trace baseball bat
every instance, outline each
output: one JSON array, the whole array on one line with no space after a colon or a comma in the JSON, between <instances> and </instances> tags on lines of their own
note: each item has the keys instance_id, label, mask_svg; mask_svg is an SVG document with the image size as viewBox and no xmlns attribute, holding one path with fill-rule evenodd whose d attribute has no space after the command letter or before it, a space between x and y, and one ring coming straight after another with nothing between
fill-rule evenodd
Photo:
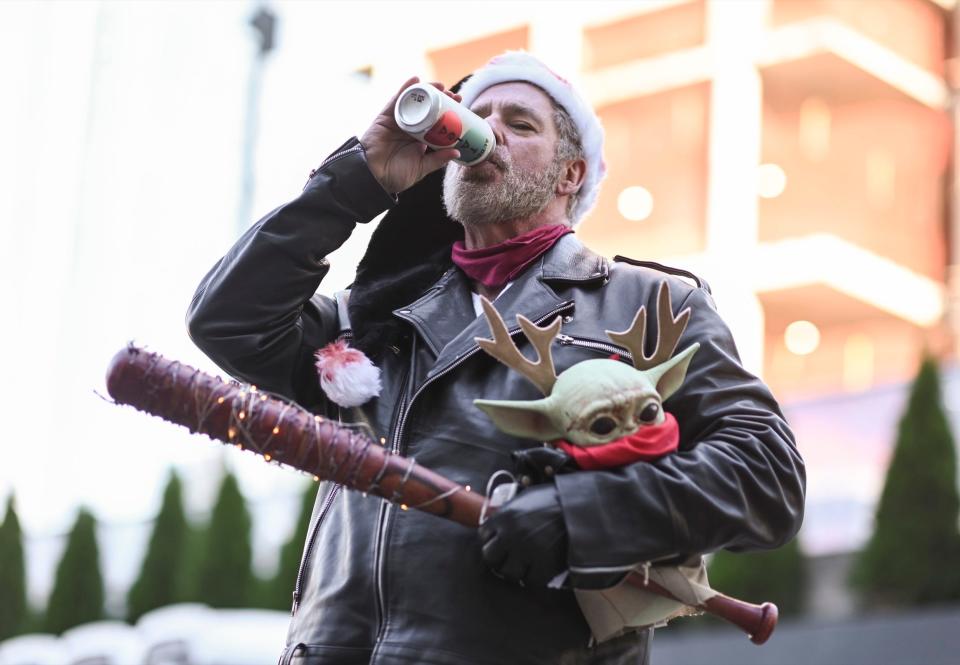
<instances>
[{"instance_id":1,"label":"baseball bat","mask_svg":"<svg viewBox=\"0 0 960 665\"><path fill-rule=\"evenodd\" d=\"M485 497L451 481L405 457L387 452L363 427L343 425L309 412L296 404L258 390L253 386L226 381L130 344L116 354L109 364L106 380L108 393L114 400L217 440L257 454L267 461L280 463L313 475L317 479L332 480L348 488L380 496L405 510L415 508L471 527L478 527L484 507ZM719 594L696 607L739 626L756 645L765 642L777 623L777 607L771 603L753 604ZM633 571L628 576L629 583L678 602L684 602L651 580Z\"/></svg>"}]
</instances>

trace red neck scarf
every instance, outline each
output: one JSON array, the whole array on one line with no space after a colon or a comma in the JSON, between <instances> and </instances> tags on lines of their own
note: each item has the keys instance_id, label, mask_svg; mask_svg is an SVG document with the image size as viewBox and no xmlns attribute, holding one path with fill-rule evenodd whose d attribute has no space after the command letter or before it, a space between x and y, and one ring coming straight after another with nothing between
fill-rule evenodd
<instances>
[{"instance_id":1,"label":"red neck scarf","mask_svg":"<svg viewBox=\"0 0 960 665\"><path fill-rule=\"evenodd\" d=\"M452 261L470 278L488 288L500 288L520 274L535 260L550 248L564 235L572 232L572 229L563 225L542 226L494 245L480 249L466 250L463 240L455 242L452 249Z\"/></svg>"},{"instance_id":2,"label":"red neck scarf","mask_svg":"<svg viewBox=\"0 0 960 665\"><path fill-rule=\"evenodd\" d=\"M554 441L553 444L571 455L582 470L608 469L640 461L654 461L667 454L677 450L679 441L679 428L676 419L669 413L665 413L665 421L659 425L640 426L636 433L608 443L595 446L578 446L563 440Z\"/></svg>"}]
</instances>

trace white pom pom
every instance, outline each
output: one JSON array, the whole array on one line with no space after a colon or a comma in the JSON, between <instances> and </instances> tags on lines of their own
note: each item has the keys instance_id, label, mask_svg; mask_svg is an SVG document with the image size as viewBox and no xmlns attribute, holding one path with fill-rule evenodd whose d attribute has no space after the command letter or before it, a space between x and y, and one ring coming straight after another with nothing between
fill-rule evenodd
<instances>
[{"instance_id":1,"label":"white pom pom","mask_svg":"<svg viewBox=\"0 0 960 665\"><path fill-rule=\"evenodd\" d=\"M360 405L379 395L381 390L380 371L365 354L356 349L349 347L345 341L341 340L329 344L317 350L315 354L317 367L321 388L330 400L343 407L352 407Z\"/></svg>"}]
</instances>

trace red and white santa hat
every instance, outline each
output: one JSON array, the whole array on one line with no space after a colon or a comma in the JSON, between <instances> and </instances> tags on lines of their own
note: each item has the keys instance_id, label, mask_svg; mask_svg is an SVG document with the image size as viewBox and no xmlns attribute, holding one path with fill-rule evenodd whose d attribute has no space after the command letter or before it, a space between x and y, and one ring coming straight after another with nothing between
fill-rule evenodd
<instances>
[{"instance_id":1,"label":"red and white santa hat","mask_svg":"<svg viewBox=\"0 0 960 665\"><path fill-rule=\"evenodd\" d=\"M450 267L450 247L454 240L463 240L463 227L449 219L442 203L443 170L438 170L399 195L399 200L378 225L360 263L350 295L349 314L345 295L337 294L341 326L349 327L348 319L353 320L355 337L350 346L341 340L316 351L316 364L321 386L330 400L344 407L358 406L377 396L380 390L379 370L359 349L375 353L396 342L405 325L392 314L393 310L415 300ZM591 107L571 85L530 54L522 51L508 51L491 60L453 88L462 95L464 104L469 107L485 89L500 83L519 81L533 84L545 92L569 114L579 133L587 167L579 198L569 217L575 227L594 206L606 169L602 154L604 134L601 123Z\"/></svg>"},{"instance_id":2,"label":"red and white santa hat","mask_svg":"<svg viewBox=\"0 0 960 665\"><path fill-rule=\"evenodd\" d=\"M571 221L575 227L595 205L601 183L607 171L603 158L604 131L601 122L592 108L566 79L562 78L535 57L524 51L508 51L490 60L464 82L459 90L464 105L469 107L484 90L497 84L518 81L530 83L540 88L567 111L579 132L587 166L585 176L576 205L571 212Z\"/></svg>"}]
</instances>

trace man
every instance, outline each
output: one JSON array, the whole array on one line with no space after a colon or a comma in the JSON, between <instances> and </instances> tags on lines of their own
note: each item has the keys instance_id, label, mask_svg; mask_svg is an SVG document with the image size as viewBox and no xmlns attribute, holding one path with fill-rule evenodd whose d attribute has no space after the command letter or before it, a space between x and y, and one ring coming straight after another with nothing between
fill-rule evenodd
<instances>
[{"instance_id":1,"label":"man","mask_svg":"<svg viewBox=\"0 0 960 665\"><path fill-rule=\"evenodd\" d=\"M366 422L389 447L457 482L481 490L496 471L513 468L511 452L540 444L501 433L472 403L476 398L531 399L541 396L525 379L479 350L474 338L490 336L476 300L486 294L511 324L519 312L540 325L562 316L566 343L552 347L556 370L604 355L589 340L606 340L604 329L625 330L641 304L655 312L657 288L667 281L676 311L689 306L693 313L678 348L701 343L684 384L664 405L681 424L680 451L655 463L639 463L615 470L577 471L525 489L478 532L324 483L320 489L294 595L293 616L282 663L550 664L648 662L651 630L640 630L595 645L571 590L546 587L559 574L569 570L573 585L589 589L613 584L639 563L714 551L778 547L796 534L803 513L804 471L790 431L767 387L741 367L730 333L716 313L707 290L651 268L607 261L586 249L569 230L591 209L603 176L602 131L594 113L573 88L528 54L512 53L493 60L462 85L463 101L491 124L498 144L492 158L472 168L452 163L456 149L429 151L396 128L392 99L360 140L350 140L315 170L300 197L270 213L247 232L203 280L191 305L187 323L194 341L231 374L288 397L319 413ZM382 388L358 409L338 408L320 388L313 362L316 349L343 338L367 353L379 369ZM314 294L328 267L324 257L345 241L357 221L365 222L391 207L375 233L350 291L333 300Z\"/></svg>"}]
</instances>

